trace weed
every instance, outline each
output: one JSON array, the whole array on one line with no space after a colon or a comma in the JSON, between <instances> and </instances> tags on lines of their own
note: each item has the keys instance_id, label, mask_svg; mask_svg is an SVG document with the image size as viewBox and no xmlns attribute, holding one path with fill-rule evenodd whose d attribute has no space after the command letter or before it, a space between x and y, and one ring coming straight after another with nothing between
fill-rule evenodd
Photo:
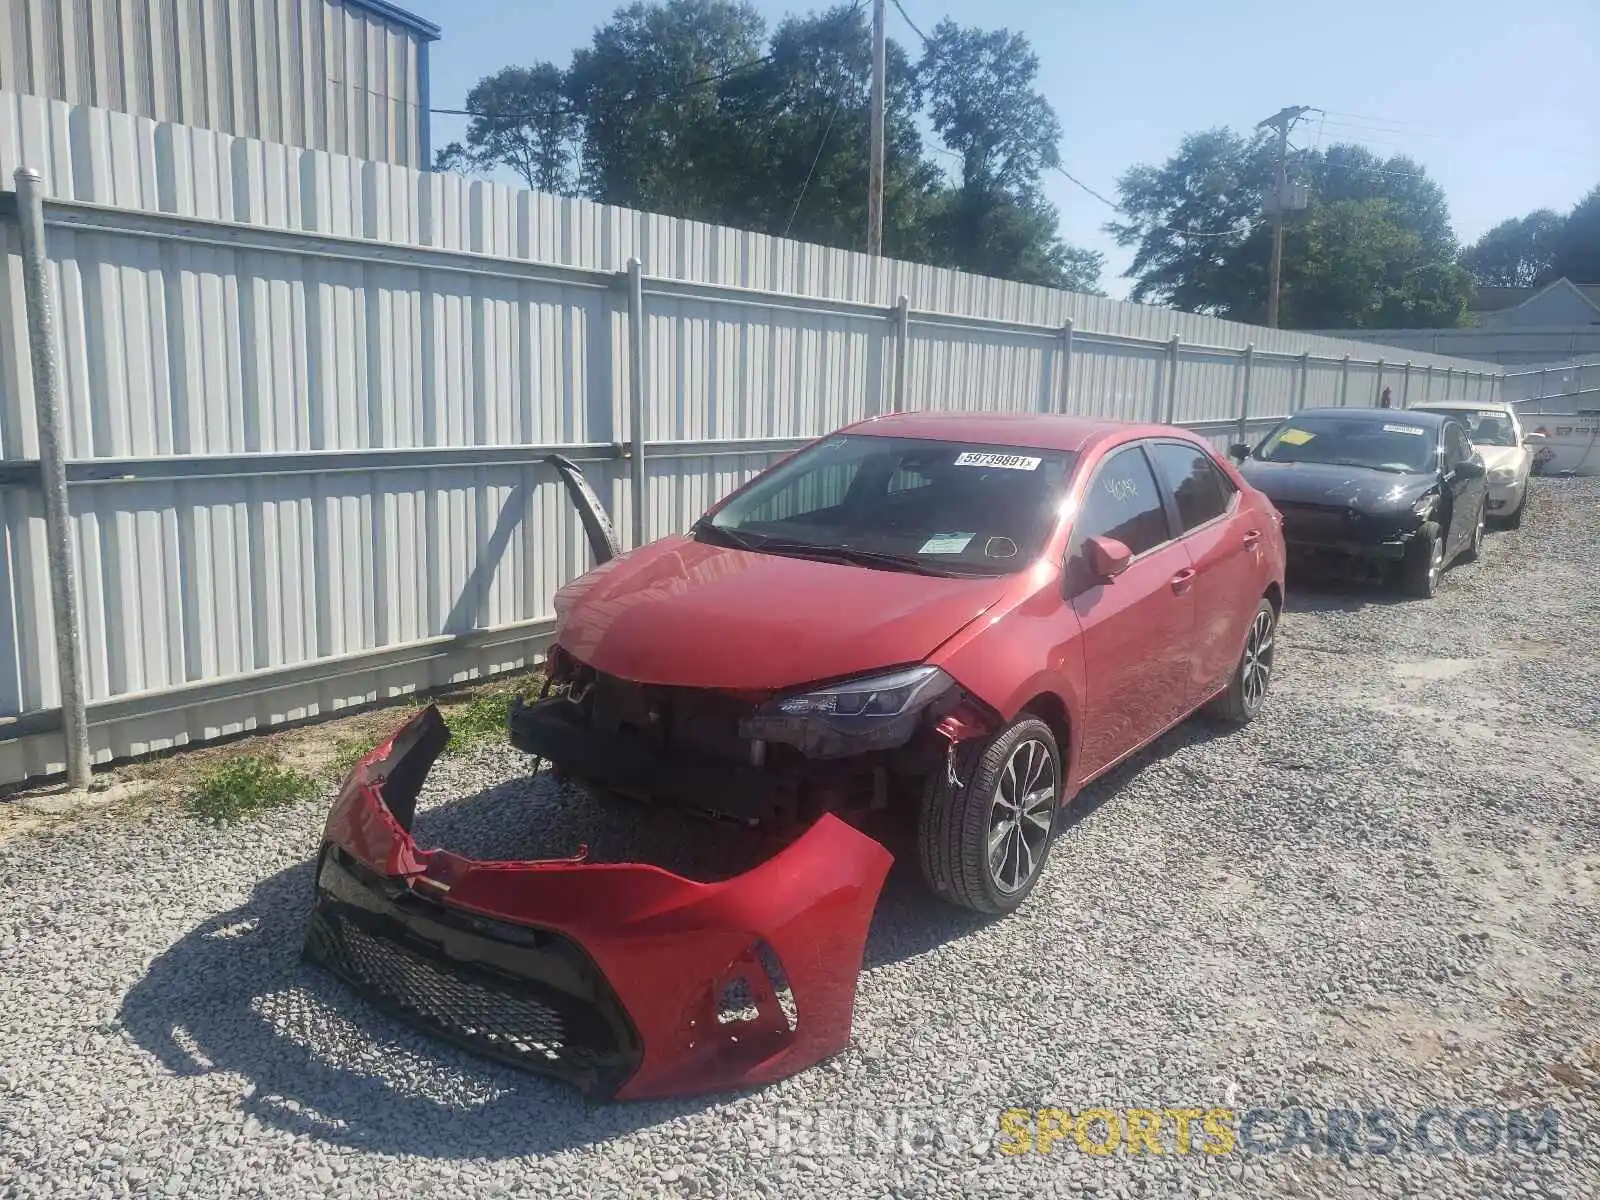
<instances>
[{"instance_id":1,"label":"weed","mask_svg":"<svg viewBox=\"0 0 1600 1200\"><path fill-rule=\"evenodd\" d=\"M329 765L329 771L341 782L347 777L358 761L378 744L378 737L342 737L335 743Z\"/></svg>"},{"instance_id":2,"label":"weed","mask_svg":"<svg viewBox=\"0 0 1600 1200\"><path fill-rule=\"evenodd\" d=\"M477 695L459 707L445 714L451 734L448 751L460 752L488 742L505 739L511 702L516 693L508 690Z\"/></svg>"},{"instance_id":3,"label":"weed","mask_svg":"<svg viewBox=\"0 0 1600 1200\"><path fill-rule=\"evenodd\" d=\"M241 820L267 809L295 803L315 794L318 784L312 777L269 758L245 755L225 760L206 773L187 799L186 807L191 816L221 823Z\"/></svg>"}]
</instances>

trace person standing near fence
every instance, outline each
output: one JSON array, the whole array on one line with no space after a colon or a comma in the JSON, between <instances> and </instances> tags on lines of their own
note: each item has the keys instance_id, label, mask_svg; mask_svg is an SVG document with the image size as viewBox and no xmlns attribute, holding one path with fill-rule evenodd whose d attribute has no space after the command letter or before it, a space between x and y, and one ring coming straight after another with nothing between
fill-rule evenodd
<instances>
[{"instance_id":1,"label":"person standing near fence","mask_svg":"<svg viewBox=\"0 0 1600 1200\"><path fill-rule=\"evenodd\" d=\"M1392 407L1392 402L1391 391L1389 387L1385 386L1382 391L1379 402L1381 408L1388 409Z\"/></svg>"}]
</instances>

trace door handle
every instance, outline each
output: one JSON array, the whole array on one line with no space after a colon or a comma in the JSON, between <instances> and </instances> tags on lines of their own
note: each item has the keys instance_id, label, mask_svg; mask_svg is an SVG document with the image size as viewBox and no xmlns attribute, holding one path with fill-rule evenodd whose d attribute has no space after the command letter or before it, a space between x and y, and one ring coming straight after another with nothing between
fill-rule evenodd
<instances>
[{"instance_id":1,"label":"door handle","mask_svg":"<svg viewBox=\"0 0 1600 1200\"><path fill-rule=\"evenodd\" d=\"M1246 549L1255 549L1260 542L1263 535L1260 530L1251 529L1243 535L1243 544Z\"/></svg>"},{"instance_id":2,"label":"door handle","mask_svg":"<svg viewBox=\"0 0 1600 1200\"><path fill-rule=\"evenodd\" d=\"M1187 592L1196 574L1194 568L1186 568L1174 574L1170 581L1173 593L1181 595Z\"/></svg>"}]
</instances>

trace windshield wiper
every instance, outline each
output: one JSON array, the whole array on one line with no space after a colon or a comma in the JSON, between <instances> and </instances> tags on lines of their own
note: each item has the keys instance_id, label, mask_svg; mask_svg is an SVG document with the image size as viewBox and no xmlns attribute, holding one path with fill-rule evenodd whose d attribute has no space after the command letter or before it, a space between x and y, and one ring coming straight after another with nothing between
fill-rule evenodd
<instances>
[{"instance_id":1,"label":"windshield wiper","mask_svg":"<svg viewBox=\"0 0 1600 1200\"><path fill-rule=\"evenodd\" d=\"M911 555L864 549L841 545L829 545L785 540L761 535L748 535L701 520L691 527L690 533L707 534L739 549L855 565L877 567L941 577L965 577L979 574L928 562Z\"/></svg>"}]
</instances>

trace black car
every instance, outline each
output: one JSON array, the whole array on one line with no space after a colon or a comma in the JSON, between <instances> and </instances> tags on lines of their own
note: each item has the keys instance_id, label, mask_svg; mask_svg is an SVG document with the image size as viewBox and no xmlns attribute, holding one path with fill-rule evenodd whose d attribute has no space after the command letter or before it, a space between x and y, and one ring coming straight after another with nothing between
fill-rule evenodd
<instances>
[{"instance_id":1,"label":"black car","mask_svg":"<svg viewBox=\"0 0 1600 1200\"><path fill-rule=\"evenodd\" d=\"M1325 408L1305 410L1281 422L1253 449L1238 443L1229 449L1247 480L1267 495L1281 513L1291 569L1333 572L1364 579L1397 578L1409 595L1431 597L1442 573L1454 560L1475 558L1484 537L1487 492L1486 469L1460 421L1451 415L1406 410Z\"/></svg>"}]
</instances>

